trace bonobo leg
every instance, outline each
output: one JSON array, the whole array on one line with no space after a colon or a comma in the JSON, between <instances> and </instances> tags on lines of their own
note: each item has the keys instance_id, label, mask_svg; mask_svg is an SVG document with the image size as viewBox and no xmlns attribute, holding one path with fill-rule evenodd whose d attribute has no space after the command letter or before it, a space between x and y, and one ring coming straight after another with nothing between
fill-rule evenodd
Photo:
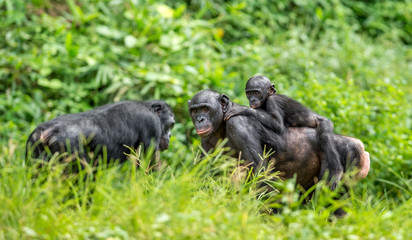
<instances>
[{"instance_id":1,"label":"bonobo leg","mask_svg":"<svg viewBox=\"0 0 412 240\"><path fill-rule=\"evenodd\" d=\"M333 123L328 119L322 116L317 116L318 123L318 127L317 131L321 150L322 150L323 154L320 174L318 178L322 179L327 170L329 174L327 181L331 184L331 189L334 190L337 186L338 182L341 180L343 173L343 167L340 160L340 156L337 150L334 142L332 138L334 134L333 131Z\"/></svg>"}]
</instances>

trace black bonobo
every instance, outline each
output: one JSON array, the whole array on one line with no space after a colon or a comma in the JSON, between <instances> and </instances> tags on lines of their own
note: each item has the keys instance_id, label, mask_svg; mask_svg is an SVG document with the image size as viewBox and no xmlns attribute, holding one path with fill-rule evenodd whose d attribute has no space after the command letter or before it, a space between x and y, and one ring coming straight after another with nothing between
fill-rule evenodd
<instances>
[{"instance_id":1,"label":"black bonobo","mask_svg":"<svg viewBox=\"0 0 412 240\"><path fill-rule=\"evenodd\" d=\"M248 166L256 168L267 166L268 162L274 163L275 171L279 171L281 179L286 179L296 177L296 183L302 186L306 190L310 188L315 184L321 169L321 157L318 137L315 129L304 127L288 127L287 131L284 131L280 133L273 130L256 120L257 118L266 117L271 118L270 114L260 109L254 110L258 113L254 115L236 115L224 122L225 113L231 108L242 107L232 102L231 102L227 96L210 90L204 90L197 93L188 103L190 115L196 129L197 134L201 137L201 144L205 151L215 148L219 140L228 138L227 147L235 151L235 157L241 157ZM364 151L364 147L361 141L354 138L332 134L332 141L337 146L337 150L345 162L348 161L359 170L356 176L359 179L365 178L368 173L370 164L369 153ZM270 148L275 150L274 154L270 156L271 160L262 158L265 145L267 152ZM275 129L279 129L279 122L272 120Z\"/></svg>"},{"instance_id":2,"label":"black bonobo","mask_svg":"<svg viewBox=\"0 0 412 240\"><path fill-rule=\"evenodd\" d=\"M230 109L225 116L225 120L237 115L256 115L257 112L253 109L262 109L270 114L276 123L272 124L266 119L256 118L263 124L271 129L278 128L278 122L282 122L284 127L306 127L316 129L322 152L323 157L321 171L319 177L322 178L327 170L329 173L328 181L331 182L331 189L335 189L342 176L345 167L340 160L340 157L331 139L333 134L334 127L332 122L327 118L317 114L307 108L297 101L284 95L276 94L275 86L271 83L269 79L263 76L254 76L247 81L246 88L246 94L251 108L241 106Z\"/></svg>"},{"instance_id":3,"label":"black bonobo","mask_svg":"<svg viewBox=\"0 0 412 240\"><path fill-rule=\"evenodd\" d=\"M264 145L272 144L274 150L279 151L283 147L285 142L281 137L270 130L266 130L259 121L253 118L245 116L240 116L233 118L226 122L224 120L224 115L227 110L237 105L229 100L228 96L209 90L203 90L196 94L192 99L188 101L189 111L197 133L201 138L201 145L206 152L215 147L218 141L229 137L228 147L234 149L238 152L242 152L241 157L246 160L248 165L254 169L257 169L267 164L261 157ZM262 118L266 118L272 122L270 115L262 111Z\"/></svg>"},{"instance_id":4,"label":"black bonobo","mask_svg":"<svg viewBox=\"0 0 412 240\"><path fill-rule=\"evenodd\" d=\"M141 144L145 150L152 144L156 150L162 151L168 148L171 135L171 131L175 122L173 113L169 105L162 101L158 100L150 101L124 101L112 104L105 105L89 111L75 114L67 114L55 118L38 126L31 134L28 139L26 147L27 156L47 160L51 154L67 152L71 153L90 162L99 156L103 156L107 154L107 160L119 159L122 162L126 160L127 155L130 151L126 146L136 148Z\"/></svg>"}]
</instances>

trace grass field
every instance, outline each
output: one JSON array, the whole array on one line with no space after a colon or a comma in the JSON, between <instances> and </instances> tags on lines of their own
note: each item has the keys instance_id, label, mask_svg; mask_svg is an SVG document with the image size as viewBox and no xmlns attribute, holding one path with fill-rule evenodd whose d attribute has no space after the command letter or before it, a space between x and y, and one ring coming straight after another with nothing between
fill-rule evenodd
<instances>
[{"instance_id":1,"label":"grass field","mask_svg":"<svg viewBox=\"0 0 412 240\"><path fill-rule=\"evenodd\" d=\"M412 63L412 1L335 1L259 0L214 1L196 0L190 1L78 0L38 1L0 0L0 110L0 239L412 239ZM273 183L279 191L265 193L256 188L260 180L240 181L234 171L238 162L222 154L221 147L200 161L200 138L196 135L187 110L187 100L202 89L213 89L226 94L236 103L248 104L243 91L247 79L257 73L264 74L274 82L279 92L293 97L334 122L335 132L361 139L371 156L371 170L366 178L358 182L349 181L351 195L339 200L321 183L314 188L315 197L304 205L293 180ZM101 166L93 174L88 168L76 175L63 174L64 166L56 159L42 169L25 162L25 141L36 125L62 114L85 111L101 105L126 99L156 99L164 99L172 106L177 122L173 130L170 149L160 154L164 167L156 172L147 170L148 157L136 155L145 164L137 169L132 161L122 165ZM329 214L342 205L349 215L338 220ZM271 207L282 207L280 213L270 214Z\"/></svg>"}]
</instances>

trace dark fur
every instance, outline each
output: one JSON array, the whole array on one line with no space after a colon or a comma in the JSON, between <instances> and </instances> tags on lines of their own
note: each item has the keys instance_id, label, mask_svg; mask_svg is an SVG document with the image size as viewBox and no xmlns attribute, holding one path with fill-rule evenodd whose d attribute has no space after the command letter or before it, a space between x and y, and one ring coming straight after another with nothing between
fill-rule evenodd
<instances>
[{"instance_id":1,"label":"dark fur","mask_svg":"<svg viewBox=\"0 0 412 240\"><path fill-rule=\"evenodd\" d=\"M296 127L285 128L282 133L276 133L256 120L254 116L237 115L232 117L226 121L223 120L225 114L230 108L239 106L229 101L228 97L213 91L205 90L196 94L188 103L192 120L198 133L200 129L207 129L203 126L211 127L207 132L200 131L201 140L203 148L208 151L216 146L218 140L228 138L227 146L234 150L237 154L235 157L241 156L251 166L256 168L267 166L269 159L262 159L263 151L265 145L267 146L266 150L275 149L275 153L271 157L276 171L280 171L283 178L292 178L296 173L297 177L297 183L301 185L304 189L308 189L315 184L321 170L322 152L320 148L316 130L312 128ZM339 143L340 160L356 163L356 167L360 168L360 172L359 178L364 178L369 170L369 154L364 151L363 145L359 140L343 136L333 135L332 141L337 144ZM197 110L207 106L209 111L200 112ZM255 110L262 114L269 114L264 111L260 110Z\"/></svg>"},{"instance_id":2,"label":"dark fur","mask_svg":"<svg viewBox=\"0 0 412 240\"><path fill-rule=\"evenodd\" d=\"M49 154L66 152L75 153L80 157L90 161L88 152L94 152L95 156L103 154L103 147L107 148L107 159L118 159L123 162L127 159L125 154L131 151L123 145L137 148L141 143L145 150L149 147L152 141L156 150L164 150L168 148L170 136L170 131L174 124L174 115L170 107L163 101L154 100L142 102L136 101L126 101L105 105L89 111L75 114L67 114L55 118L38 126L31 134L28 139L26 149L28 155L33 158L40 158L46 160L50 157Z\"/></svg>"},{"instance_id":3,"label":"dark fur","mask_svg":"<svg viewBox=\"0 0 412 240\"><path fill-rule=\"evenodd\" d=\"M243 106L231 109L225 117L226 120L235 115L244 115L255 116L264 126L268 127L278 133L283 131L288 127L305 127L314 128L317 133L321 148L323 152L322 156L323 168L319 175L322 179L326 171L330 172L328 180L331 181L331 189L336 188L337 182L341 179L344 169L343 163L339 161L340 157L332 140L334 127L332 122L328 119L313 112L294 99L280 94L276 94L275 86L271 83L269 79L263 76L256 76L249 79L246 85L246 92L251 107L255 109L248 108ZM272 121L262 117L256 109L262 109L272 116ZM283 122L283 128L278 129L279 122Z\"/></svg>"}]
</instances>

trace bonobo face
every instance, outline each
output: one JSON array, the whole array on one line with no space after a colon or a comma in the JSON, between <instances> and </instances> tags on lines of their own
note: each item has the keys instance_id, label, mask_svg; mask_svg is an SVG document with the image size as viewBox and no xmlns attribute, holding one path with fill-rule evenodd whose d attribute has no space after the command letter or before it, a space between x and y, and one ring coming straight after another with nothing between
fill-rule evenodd
<instances>
[{"instance_id":1,"label":"bonobo face","mask_svg":"<svg viewBox=\"0 0 412 240\"><path fill-rule=\"evenodd\" d=\"M188 101L190 115L194 124L196 131L199 136L204 137L208 136L214 133L221 126L223 119L223 115L222 104L220 103L221 95L213 91L208 90L204 90L196 94L192 99Z\"/></svg>"},{"instance_id":2,"label":"bonobo face","mask_svg":"<svg viewBox=\"0 0 412 240\"><path fill-rule=\"evenodd\" d=\"M256 76L249 79L246 85L245 92L246 90L246 95L249 101L249 104L251 108L261 108L266 102L268 96L274 94L276 91L273 84L271 83L269 79L263 76Z\"/></svg>"},{"instance_id":3,"label":"bonobo face","mask_svg":"<svg viewBox=\"0 0 412 240\"><path fill-rule=\"evenodd\" d=\"M162 151L168 149L170 141L171 134L171 130L175 124L174 115L169 105L161 101L151 101L151 106L153 110L159 117L162 128L162 133L159 146L159 150Z\"/></svg>"}]
</instances>

